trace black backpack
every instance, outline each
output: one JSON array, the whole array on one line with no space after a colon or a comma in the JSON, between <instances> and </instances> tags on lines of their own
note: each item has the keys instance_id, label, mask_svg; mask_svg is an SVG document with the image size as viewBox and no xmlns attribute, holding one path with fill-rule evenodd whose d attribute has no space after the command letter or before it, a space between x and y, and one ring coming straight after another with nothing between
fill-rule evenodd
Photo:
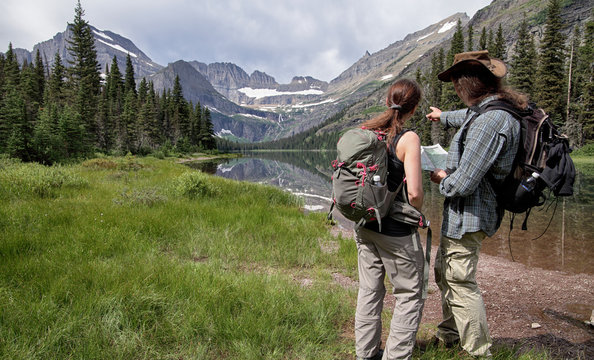
<instances>
[{"instance_id":1,"label":"black backpack","mask_svg":"<svg viewBox=\"0 0 594 360\"><path fill-rule=\"evenodd\" d=\"M489 171L487 177L496 194L499 207L512 213L527 213L521 229L526 230L527 219L532 207L543 205L547 198L544 192L548 189L556 196L573 196L573 185L575 177L575 167L569 154L571 151L567 137L560 134L557 128L544 111L531 103L526 110L519 110L508 102L501 100L494 100L480 107L469 108L476 112L464 127L462 131L459 143L459 152L461 157L467 132L471 124L479 115L492 110L505 110L520 122L521 127L519 146L510 172L502 182L496 181Z\"/></svg>"}]
</instances>

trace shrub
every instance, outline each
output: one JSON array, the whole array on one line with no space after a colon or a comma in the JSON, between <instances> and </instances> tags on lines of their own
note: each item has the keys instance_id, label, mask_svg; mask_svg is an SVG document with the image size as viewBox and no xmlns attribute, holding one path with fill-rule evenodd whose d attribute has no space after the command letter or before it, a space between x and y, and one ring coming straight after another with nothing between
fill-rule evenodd
<instances>
[{"instance_id":1,"label":"shrub","mask_svg":"<svg viewBox=\"0 0 594 360\"><path fill-rule=\"evenodd\" d=\"M594 143L591 143L573 151L572 152L572 156L594 156Z\"/></svg>"},{"instance_id":2,"label":"shrub","mask_svg":"<svg viewBox=\"0 0 594 360\"><path fill-rule=\"evenodd\" d=\"M88 181L76 174L72 168L66 168L58 165L50 166L46 166L35 163L23 163L10 159L0 159L0 192L0 197L14 197L19 198L25 196L51 197L55 196L57 190L63 188L82 188L88 186Z\"/></svg>"},{"instance_id":3,"label":"shrub","mask_svg":"<svg viewBox=\"0 0 594 360\"><path fill-rule=\"evenodd\" d=\"M211 178L207 175L198 171L188 171L176 178L173 182L173 190L176 195L188 197L192 199L204 196L207 197L216 196L221 193L221 189L213 183Z\"/></svg>"}]
</instances>

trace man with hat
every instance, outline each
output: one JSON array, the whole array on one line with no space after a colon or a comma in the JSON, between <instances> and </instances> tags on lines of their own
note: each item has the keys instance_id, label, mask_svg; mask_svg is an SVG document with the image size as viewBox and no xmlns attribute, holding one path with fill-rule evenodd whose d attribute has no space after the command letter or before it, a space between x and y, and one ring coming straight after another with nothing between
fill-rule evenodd
<instances>
[{"instance_id":1,"label":"man with hat","mask_svg":"<svg viewBox=\"0 0 594 360\"><path fill-rule=\"evenodd\" d=\"M452 139L445 169L437 169L431 173L431 180L439 185L439 190L445 197L440 243L435 263L435 278L441 293L443 320L439 325L436 337L440 343L450 346L458 344L472 356L489 358L492 343L489 333L484 303L475 277L481 244L484 238L493 235L501 224L503 210L498 208L496 198L489 177L499 182L510 172L520 138L520 124L512 115L503 110L492 110L479 115L465 131L466 137L461 136L466 125L480 107L495 99L509 102L519 109L526 108L528 100L524 95L503 86L502 80L506 73L506 66L502 61L490 57L487 50L455 54L453 66L438 75L440 81L451 81L457 94L469 108L455 111L442 111L434 106L426 117L433 121L440 121L446 128L451 127L459 129Z\"/></svg>"}]
</instances>

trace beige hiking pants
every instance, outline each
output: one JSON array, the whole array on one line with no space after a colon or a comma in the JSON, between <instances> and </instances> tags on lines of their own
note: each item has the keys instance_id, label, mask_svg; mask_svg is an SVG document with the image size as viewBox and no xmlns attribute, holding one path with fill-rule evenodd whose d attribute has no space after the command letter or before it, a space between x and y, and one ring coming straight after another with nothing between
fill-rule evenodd
<instances>
[{"instance_id":1,"label":"beige hiking pants","mask_svg":"<svg viewBox=\"0 0 594 360\"><path fill-rule=\"evenodd\" d=\"M485 308L481 293L476 281L476 272L480 249L483 239L487 236L483 231L472 233L467 233L459 240L441 236L439 248L435 262L435 279L441 293L443 320L438 326L437 337L447 343L453 343L459 341L463 349L473 356L490 356L489 349L492 343L489 333Z\"/></svg>"},{"instance_id":2,"label":"beige hiking pants","mask_svg":"<svg viewBox=\"0 0 594 360\"><path fill-rule=\"evenodd\" d=\"M388 336L384 351L383 359L411 359L417 331L421 320L424 301L422 297L424 260L423 250L417 230L411 236L397 237L386 236L364 228L358 228L356 238L358 253L359 289L355 320L355 331L356 355L361 358L368 358L377 354L380 348L382 327L381 318L384 296L386 292L384 281L386 274L393 287L393 292L396 298L396 302Z\"/></svg>"}]
</instances>

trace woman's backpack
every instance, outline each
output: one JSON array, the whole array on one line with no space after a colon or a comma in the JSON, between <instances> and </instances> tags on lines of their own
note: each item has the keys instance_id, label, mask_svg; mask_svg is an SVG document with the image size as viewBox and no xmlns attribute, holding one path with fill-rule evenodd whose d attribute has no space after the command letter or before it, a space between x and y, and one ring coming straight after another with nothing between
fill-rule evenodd
<instances>
[{"instance_id":1,"label":"woman's backpack","mask_svg":"<svg viewBox=\"0 0 594 360\"><path fill-rule=\"evenodd\" d=\"M328 216L330 220L334 206L346 218L355 222L357 227L362 226L367 222L377 220L381 232L381 219L387 215L395 194L388 191L387 180L388 153L385 132L373 131L362 127L348 130L339 140L337 144L337 158L332 163L334 171L332 177L332 202Z\"/></svg>"}]
</instances>

